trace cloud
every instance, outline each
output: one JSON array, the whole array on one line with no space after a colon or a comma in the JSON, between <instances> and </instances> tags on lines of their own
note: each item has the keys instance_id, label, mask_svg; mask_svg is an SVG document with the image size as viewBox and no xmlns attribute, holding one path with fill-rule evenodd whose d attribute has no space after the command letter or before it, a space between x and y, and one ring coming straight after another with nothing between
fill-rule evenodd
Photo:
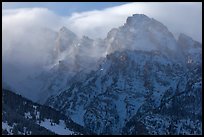
<instances>
[{"instance_id":1,"label":"cloud","mask_svg":"<svg viewBox=\"0 0 204 137\"><path fill-rule=\"evenodd\" d=\"M43 65L49 60L49 53L52 49L54 45L55 39L55 32L45 28L52 28L57 26L59 21L60 17L55 14L47 9L41 8L34 8L32 9L25 9L7 10L3 10L2 17L2 46L3 76L3 80L10 84L15 85L20 85L22 80L24 80L27 76L32 75L39 73L42 69Z\"/></svg>"},{"instance_id":2,"label":"cloud","mask_svg":"<svg viewBox=\"0 0 204 137\"><path fill-rule=\"evenodd\" d=\"M52 12L47 9L39 8L35 8L31 9L27 9L7 10L3 10L2 19L2 29L3 37L2 35L3 43L3 51L10 51L16 48L20 48L18 49L21 50L30 48L30 50L35 49L43 50L41 49L44 47L41 47L42 43L41 39L42 40L46 39L46 37L43 38L44 35L42 35L42 29L56 27L58 23L59 22L55 22L55 20L59 20L60 17L56 15ZM26 42L29 45L25 45ZM42 46L46 46L48 45L44 45ZM19 44L14 44L17 43Z\"/></svg>"},{"instance_id":3,"label":"cloud","mask_svg":"<svg viewBox=\"0 0 204 137\"><path fill-rule=\"evenodd\" d=\"M46 8L33 8L11 9L3 9L2 14L2 39L3 79L9 83L17 85L25 78L30 75L36 76L36 73L41 73L43 66L50 60L49 52L54 49L55 44L56 32L63 26L65 26L80 36L86 35L92 38L105 38L108 32L113 28L121 26L124 24L128 16L137 13L142 13L161 22L165 25L177 36L180 32L184 33L201 42L202 42L202 3L129 3L124 5L107 8L102 10L96 10L85 12L76 12L68 16L59 15L52 11ZM92 55L98 55L97 53ZM99 51L95 53L101 52Z\"/></svg>"},{"instance_id":4,"label":"cloud","mask_svg":"<svg viewBox=\"0 0 204 137\"><path fill-rule=\"evenodd\" d=\"M130 3L119 6L103 9L105 10L97 10L85 12L77 13L73 13L71 17L64 21L67 27L74 31L80 35L87 35L94 38L99 37L104 38L109 30L115 27L122 26L125 22L128 16L131 16L132 14L139 13L145 14L150 17L156 19L161 22L168 27L171 32L177 36L181 32L186 34L190 36L196 40L202 43L202 4L200 3L156 3L141 3L135 2L137 3Z\"/></svg>"},{"instance_id":5,"label":"cloud","mask_svg":"<svg viewBox=\"0 0 204 137\"><path fill-rule=\"evenodd\" d=\"M188 3L190 2L182 3L147 3L137 2L135 3L130 3L119 6L112 7L101 10L97 10L91 11L86 12L74 13L70 16L61 16L56 14L48 9L44 8L31 8L3 10L2 18L3 38L3 45L8 45L9 41L8 37L11 37L11 39L19 40L29 33L29 31L33 32L40 28L50 28L56 31L62 26L65 26L80 36L85 35L89 36L93 38L105 38L107 34L113 27L117 27L122 26L125 22L128 16L137 13L142 13L156 19L161 22L168 27L170 31L177 35L182 32L190 36L196 40L202 42L202 3ZM4 49L10 46L3 46ZM25 41L26 39L22 40Z\"/></svg>"}]
</instances>

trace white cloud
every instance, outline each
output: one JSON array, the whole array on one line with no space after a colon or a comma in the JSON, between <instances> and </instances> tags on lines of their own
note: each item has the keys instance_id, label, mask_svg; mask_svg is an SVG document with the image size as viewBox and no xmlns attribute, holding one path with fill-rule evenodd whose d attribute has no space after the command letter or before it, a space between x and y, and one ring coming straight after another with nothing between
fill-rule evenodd
<instances>
[{"instance_id":1,"label":"white cloud","mask_svg":"<svg viewBox=\"0 0 204 137\"><path fill-rule=\"evenodd\" d=\"M125 23L127 17L133 15L131 14L140 13L145 14L150 17L156 19L161 22L168 27L170 31L177 35L181 32L186 34L192 37L200 42L202 41L202 3L139 3L135 3L131 3L109 8L102 10L97 10L72 14L72 16L64 21L67 27L74 31L78 34L83 35L87 35L94 38L99 37L105 37L107 33L111 28L121 26Z\"/></svg>"},{"instance_id":2,"label":"white cloud","mask_svg":"<svg viewBox=\"0 0 204 137\"><path fill-rule=\"evenodd\" d=\"M38 42L38 39L43 39L41 35L37 34L40 33L42 28L49 28L56 27L58 23L59 22L55 22L55 20L59 20L61 17L58 16L53 13L47 9L39 8L34 8L32 9L27 9L7 10L3 10L2 18L3 44L3 51L6 50L14 48L16 48L12 46L17 46L11 42L14 42L19 43L18 48L21 48L24 44L21 43L27 42L30 44L34 42ZM34 43L37 44L32 46L30 45L22 48L37 48L41 49L42 47L35 45L39 44L41 45L40 40L39 43Z\"/></svg>"},{"instance_id":3,"label":"white cloud","mask_svg":"<svg viewBox=\"0 0 204 137\"><path fill-rule=\"evenodd\" d=\"M127 17L133 14L138 13L142 13L156 19L161 22L165 25L175 34L182 32L188 35L201 42L202 38L202 3L146 3L136 2L108 8L101 10L87 11L89 12L73 13L70 17L65 16L61 16L56 14L52 11L45 8L31 8L7 10L3 10L2 20L3 24L2 26L4 35L10 33L18 38L18 35L25 33L26 30L35 30L36 28L43 27L51 28L55 30L59 29L61 26L65 26L79 35L87 35L94 38L99 37L104 38L110 29L123 25L125 22Z\"/></svg>"},{"instance_id":4,"label":"white cloud","mask_svg":"<svg viewBox=\"0 0 204 137\"><path fill-rule=\"evenodd\" d=\"M201 42L202 42L202 3L130 3L119 6L112 7L101 10L95 10L86 12L74 13L70 16L61 16L56 14L48 9L44 8L7 9L3 9L2 18L2 40L3 68L3 76L7 76L9 82L19 85L19 81L29 75L39 71L42 69L42 65L47 61L48 51L52 50L54 45L54 32L45 31L44 28L51 29L57 31L60 27L65 26L80 36L85 35L89 36L92 38L99 38L97 37L105 38L107 34L112 28L122 26L125 22L128 16L137 13L142 13L161 22L168 27L170 31L177 35L178 33L182 32Z\"/></svg>"},{"instance_id":5,"label":"white cloud","mask_svg":"<svg viewBox=\"0 0 204 137\"><path fill-rule=\"evenodd\" d=\"M60 27L65 26L80 36L87 35L92 38L105 38L107 34L112 28L122 26L125 22L128 16L137 13L142 13L147 15L152 18L154 18L161 22L165 25L176 35L181 32L186 34L202 43L202 3L141 3L143 2L137 3L130 3L119 6L112 7L101 10L95 10L86 12L74 13L70 16L61 16L54 13L54 11L51 11L45 8L35 8L13 9L3 9L2 20L2 25L3 33L2 31L3 47L2 45L3 53L3 59L9 61L19 60L25 64L31 64L38 63L42 64L46 57L46 53L48 49L52 49L54 40L52 40L53 36L46 35L42 28L49 28L53 30L57 31Z\"/></svg>"},{"instance_id":6,"label":"white cloud","mask_svg":"<svg viewBox=\"0 0 204 137\"><path fill-rule=\"evenodd\" d=\"M54 44L54 38L53 33L48 33L50 32L44 28L50 28L58 26L58 20L62 18L58 16L52 12L46 9L42 8L34 8L32 9L27 9L7 10L3 10L2 19L2 51L3 57L2 55L3 67L3 78L9 83L18 85L20 81L29 75L36 73L42 70L42 66L48 59L48 52L53 48ZM56 22L52 22L56 20Z\"/></svg>"}]
</instances>

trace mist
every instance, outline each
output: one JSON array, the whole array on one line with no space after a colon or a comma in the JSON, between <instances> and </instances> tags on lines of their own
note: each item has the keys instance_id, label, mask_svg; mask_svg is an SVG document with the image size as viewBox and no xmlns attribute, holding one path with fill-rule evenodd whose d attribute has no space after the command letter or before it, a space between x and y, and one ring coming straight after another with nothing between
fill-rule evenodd
<instances>
[{"instance_id":1,"label":"mist","mask_svg":"<svg viewBox=\"0 0 204 137\"><path fill-rule=\"evenodd\" d=\"M104 39L112 28L116 28L123 25L126 21L127 17L137 13L145 14L151 18L154 18L166 25L176 38L179 33L184 33L190 36L194 39L202 43L202 3L130 3L119 6L111 7L101 10L97 10L82 12L77 12L73 13L69 16L65 16L59 15L52 11L46 8L38 8L6 9L2 9L2 47L3 69L3 80L6 84L15 85L16 89L22 89L20 87L23 81L28 77L35 77L41 73L47 65L50 65L51 59L51 53L56 45L57 34L62 26L64 26L73 31L80 39L85 35L93 39L97 39L99 38ZM91 58L97 58L103 57L105 52L103 48L91 48L87 47L82 49L81 56L87 56ZM69 53L70 62L76 59L72 56L77 54L77 50L72 49ZM25 93L28 95L35 95L36 90L30 90L34 93ZM85 65L86 58L82 61ZM58 58L63 58L63 54ZM94 46L99 44L93 43Z\"/></svg>"},{"instance_id":2,"label":"mist","mask_svg":"<svg viewBox=\"0 0 204 137\"><path fill-rule=\"evenodd\" d=\"M107 34L113 27L117 27L122 26L125 22L128 16L136 13L140 14L144 14L159 21L165 25L176 37L181 33L186 34L190 36L194 39L202 43L202 3L196 2L198 3L188 2L175 2L177 3L169 2L161 3L157 2L151 3L152 2L145 3L147 2L136 2L134 3L130 3L119 6L112 7L101 10L87 11L89 12L73 13L70 17L65 19L64 21L67 27L79 35L87 35L93 38L105 38Z\"/></svg>"}]
</instances>

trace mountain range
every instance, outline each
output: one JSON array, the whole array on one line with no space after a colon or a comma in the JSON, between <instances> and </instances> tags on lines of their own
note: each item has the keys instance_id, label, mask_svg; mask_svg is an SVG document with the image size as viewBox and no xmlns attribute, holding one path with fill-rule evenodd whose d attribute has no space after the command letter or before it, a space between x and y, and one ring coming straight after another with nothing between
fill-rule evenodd
<instances>
[{"instance_id":1,"label":"mountain range","mask_svg":"<svg viewBox=\"0 0 204 137\"><path fill-rule=\"evenodd\" d=\"M177 40L166 26L158 21L143 14L135 14L127 18L124 25L118 28L113 28L107 35L106 39L92 39L86 36L80 38L65 27L61 28L55 37L56 41L55 45L50 53L50 61L42 72L37 76L26 79L26 83L31 83L30 87L25 88L25 92L29 92L28 88L33 91L38 90L36 98L29 97L21 91L22 95L32 100L28 101L25 98L17 97L19 101L15 106L21 108L19 113L17 109L12 110L13 105L11 97L15 96L19 96L7 90L3 90L3 115L4 119L2 123L6 128L2 129L6 134L11 132L5 129L13 129L16 125L25 125L9 120L18 115L18 118L22 118L24 122L29 122L35 125L35 129L29 126L18 128L21 134L58 134L55 130L51 130L44 125L54 123L56 128L63 125L65 129L63 133L72 134L133 135L143 134L154 135L163 135L198 134L202 134L202 45L185 34L180 34ZM39 119L37 112L43 113L53 114L48 117L46 114L42 116L42 120ZM6 115L12 111L18 114L15 116ZM42 128L42 133L39 133L36 128ZM36 111L36 105L33 101L39 103ZM22 102L31 102L29 106ZM13 87L5 82L8 86L3 87ZM40 120L44 124L39 124ZM16 92L15 88L11 88Z\"/></svg>"}]
</instances>

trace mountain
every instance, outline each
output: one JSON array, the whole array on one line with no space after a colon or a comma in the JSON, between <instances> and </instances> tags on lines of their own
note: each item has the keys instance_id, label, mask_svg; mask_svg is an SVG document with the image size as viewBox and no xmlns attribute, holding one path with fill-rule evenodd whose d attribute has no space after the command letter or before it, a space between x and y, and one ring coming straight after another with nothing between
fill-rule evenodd
<instances>
[{"instance_id":1,"label":"mountain","mask_svg":"<svg viewBox=\"0 0 204 137\"><path fill-rule=\"evenodd\" d=\"M138 135L142 134L149 135L167 135L202 134L202 73L201 69L202 61L202 44L194 40L189 36L182 34L176 39L166 26L158 21L143 14L135 14L127 18L126 23L122 26L111 30L105 39L92 39L86 36L80 38L66 27L62 27L59 31L53 34L55 42L49 56L50 60L45 65L46 67L39 73L30 77L23 82L17 84L20 88L17 91L23 96L32 98L31 93L35 94L35 99L31 99L41 104L35 103L26 99L7 90L3 90L3 111L2 130L3 134L87 134L110 135ZM9 82L3 79L4 88L13 89Z\"/></svg>"},{"instance_id":2,"label":"mountain","mask_svg":"<svg viewBox=\"0 0 204 137\"><path fill-rule=\"evenodd\" d=\"M184 57L185 55L185 62L187 62L189 64L193 64L198 65L202 63L202 59L201 61L202 55L202 46L199 42L195 41L190 37L182 33L181 35L180 33L178 40L178 44L181 49L181 52L182 50Z\"/></svg>"},{"instance_id":3,"label":"mountain","mask_svg":"<svg viewBox=\"0 0 204 137\"><path fill-rule=\"evenodd\" d=\"M56 53L54 54L58 55L62 52L63 52L68 49L70 50L74 47L78 40L78 38L76 34L75 34L71 31L65 27L63 27L59 30L58 35L56 41L55 49L54 49Z\"/></svg>"},{"instance_id":4,"label":"mountain","mask_svg":"<svg viewBox=\"0 0 204 137\"><path fill-rule=\"evenodd\" d=\"M133 135L138 134L153 134L158 135L158 134L162 135L166 134L167 135L185 135L185 134L189 135L202 134L202 76L201 65L197 66L194 66L189 70L182 75L176 86L175 94L173 91L175 91L171 88L165 91L161 99L160 105L156 108L152 107L152 99L148 100L145 104L143 104L137 112L126 124L123 129L123 134L129 134ZM140 127L140 130L137 128Z\"/></svg>"},{"instance_id":5,"label":"mountain","mask_svg":"<svg viewBox=\"0 0 204 137\"><path fill-rule=\"evenodd\" d=\"M100 62L100 58L105 55L103 55L106 49L105 43L104 41L99 39L97 40L90 39L89 37L85 36L81 38L79 38L72 32L65 27L62 27L59 31L57 41L58 42L55 47L53 51L53 57L54 57L53 61L41 74L34 78L32 78L36 80L34 81L41 81L42 85L40 89L39 88L40 92L38 95L38 100L36 100L40 103L44 103L48 97L59 94L62 90L66 88L66 86L70 84L73 81L70 81L73 76L82 71L85 73L89 73L92 70L96 69L96 68ZM62 49L64 50L59 50Z\"/></svg>"},{"instance_id":6,"label":"mountain","mask_svg":"<svg viewBox=\"0 0 204 137\"><path fill-rule=\"evenodd\" d=\"M133 50L137 50L150 51L159 50L168 55L173 54L178 52L177 49L178 49L177 42L173 35L163 24L152 18L150 18L143 14L135 14L132 16L127 18L126 23L122 26L109 32L106 41L108 41L109 45L108 49L108 53L111 53L115 51L127 49Z\"/></svg>"},{"instance_id":7,"label":"mountain","mask_svg":"<svg viewBox=\"0 0 204 137\"><path fill-rule=\"evenodd\" d=\"M95 70L88 73L80 72L71 79L72 82L63 90L58 94L50 97L45 104L58 110L72 119L72 120L98 134L202 134L202 120L201 103L202 97L201 88L202 84L201 69L201 53L202 45L188 37L181 34L177 41L170 31L161 23L144 15L136 14L127 19L126 23L122 26L114 29L109 32L107 37L104 41L108 53L105 57L101 59Z\"/></svg>"},{"instance_id":8,"label":"mountain","mask_svg":"<svg viewBox=\"0 0 204 137\"><path fill-rule=\"evenodd\" d=\"M37 100L44 103L46 99L52 95L60 94L58 92L67 88L65 87L71 83L70 79L79 72L84 71L88 74L91 70L95 70L100 64L102 59L108 54L112 53L116 51L131 50L154 51L159 51L168 57L173 58L177 61L183 61L180 59L184 58L180 52L179 47L176 40L171 32L161 23L142 14L135 14L131 17L128 17L126 23L122 26L118 28L112 29L104 40L93 40L86 36L79 38L72 32L65 27L62 27L59 31L56 46L58 50L53 50L58 51L55 59L56 61L51 65L50 70L44 72L40 78L46 78L46 82L41 90L39 96L44 98ZM61 48L64 50L59 50Z\"/></svg>"},{"instance_id":9,"label":"mountain","mask_svg":"<svg viewBox=\"0 0 204 137\"><path fill-rule=\"evenodd\" d=\"M3 105L2 114L2 134L5 135L53 135L57 134L62 135L91 134L86 129L79 125L75 123L68 117L53 109L49 107L40 105L29 100L25 98L20 95L18 95L11 91L2 89L2 101Z\"/></svg>"}]
</instances>

